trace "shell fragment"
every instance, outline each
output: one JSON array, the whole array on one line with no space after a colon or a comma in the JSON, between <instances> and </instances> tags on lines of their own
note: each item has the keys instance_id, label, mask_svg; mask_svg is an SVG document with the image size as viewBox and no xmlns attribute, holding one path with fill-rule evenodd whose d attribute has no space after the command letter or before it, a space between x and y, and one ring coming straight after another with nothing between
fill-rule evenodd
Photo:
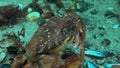
<instances>
[{"instance_id":1,"label":"shell fragment","mask_svg":"<svg viewBox=\"0 0 120 68\"><path fill-rule=\"evenodd\" d=\"M101 52L93 50L86 50L85 53L85 55L92 56L99 58L104 58L106 56Z\"/></svg>"}]
</instances>

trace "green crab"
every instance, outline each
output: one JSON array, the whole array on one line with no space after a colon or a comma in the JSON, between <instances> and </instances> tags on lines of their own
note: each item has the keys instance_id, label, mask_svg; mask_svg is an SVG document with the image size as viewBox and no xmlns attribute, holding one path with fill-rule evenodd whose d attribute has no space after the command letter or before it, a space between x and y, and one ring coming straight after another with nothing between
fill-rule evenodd
<instances>
[{"instance_id":1,"label":"green crab","mask_svg":"<svg viewBox=\"0 0 120 68\"><path fill-rule=\"evenodd\" d=\"M68 45L72 42L75 43L75 48L78 47L81 49L80 54L79 56L83 59L80 59L80 66L81 68L83 67L84 55L84 46L85 34L85 30L86 32L85 26L81 17L80 18L77 14L71 13L67 13L62 17L56 17L56 16L49 18L49 19L46 23L40 24L40 26L38 30L34 35L30 41L26 46L25 49L26 53L24 54L18 55L15 59L12 64L12 68L18 68L20 65L22 68L63 68L60 66L64 65L64 61L61 58L62 53L63 55L63 51L67 45ZM52 62L48 64L48 67L43 63L44 59L46 62L48 61ZM46 61L45 58L47 57L50 57L48 58L47 59ZM67 67L62 67L65 68ZM55 61L56 59L56 63ZM50 61L49 59L50 58ZM57 62L58 61L60 62Z\"/></svg>"}]
</instances>

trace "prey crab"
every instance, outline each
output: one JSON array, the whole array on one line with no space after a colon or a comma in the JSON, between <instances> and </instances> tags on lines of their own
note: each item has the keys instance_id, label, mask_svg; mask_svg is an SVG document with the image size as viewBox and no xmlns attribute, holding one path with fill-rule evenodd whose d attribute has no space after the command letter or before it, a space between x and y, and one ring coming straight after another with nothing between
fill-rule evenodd
<instances>
[{"instance_id":1,"label":"prey crab","mask_svg":"<svg viewBox=\"0 0 120 68\"><path fill-rule=\"evenodd\" d=\"M26 53L24 54L18 55L14 60L12 64L12 68L19 68L17 67L24 68L68 68L70 67L65 65L65 61L61 59L61 55L63 54L63 50L64 50L66 46L72 42L76 43L74 47L79 47L81 50L79 56L82 59L79 59L80 63L80 67L82 68L83 67L84 55L84 48L85 32L85 26L81 18L77 15L73 13L67 13L62 17L57 17L55 16L50 18L47 23L40 24L40 26L38 30L34 35L30 41L26 46L25 49Z\"/></svg>"}]
</instances>

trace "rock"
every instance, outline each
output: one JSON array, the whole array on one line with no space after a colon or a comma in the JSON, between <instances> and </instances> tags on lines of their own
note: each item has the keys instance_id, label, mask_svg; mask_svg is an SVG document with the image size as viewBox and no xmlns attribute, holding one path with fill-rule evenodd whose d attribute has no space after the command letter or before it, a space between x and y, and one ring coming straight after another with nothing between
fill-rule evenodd
<instances>
[{"instance_id":1,"label":"rock","mask_svg":"<svg viewBox=\"0 0 120 68\"><path fill-rule=\"evenodd\" d=\"M5 58L7 56L6 52L1 52L0 55L0 62L2 62Z\"/></svg>"},{"instance_id":2,"label":"rock","mask_svg":"<svg viewBox=\"0 0 120 68\"><path fill-rule=\"evenodd\" d=\"M113 29L118 29L120 26L120 24L117 24L113 26Z\"/></svg>"},{"instance_id":3,"label":"rock","mask_svg":"<svg viewBox=\"0 0 120 68\"><path fill-rule=\"evenodd\" d=\"M103 66L105 66L105 68L120 68L120 64L113 64L107 63Z\"/></svg>"},{"instance_id":4,"label":"rock","mask_svg":"<svg viewBox=\"0 0 120 68\"><path fill-rule=\"evenodd\" d=\"M80 1L76 3L76 7L79 12L83 12L86 11L92 7L93 5L88 2L82 1Z\"/></svg>"},{"instance_id":5,"label":"rock","mask_svg":"<svg viewBox=\"0 0 120 68\"><path fill-rule=\"evenodd\" d=\"M13 46L15 43L16 42L12 39L2 39L4 40L0 40L0 47L7 48L5 47Z\"/></svg>"},{"instance_id":6,"label":"rock","mask_svg":"<svg viewBox=\"0 0 120 68\"><path fill-rule=\"evenodd\" d=\"M9 64L2 64L0 68L10 68L11 65Z\"/></svg>"}]
</instances>

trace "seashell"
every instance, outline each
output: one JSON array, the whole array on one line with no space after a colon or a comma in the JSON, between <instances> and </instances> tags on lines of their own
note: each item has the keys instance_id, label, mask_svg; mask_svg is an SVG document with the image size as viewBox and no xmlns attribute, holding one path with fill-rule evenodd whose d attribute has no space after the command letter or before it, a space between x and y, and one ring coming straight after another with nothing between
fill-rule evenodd
<instances>
[{"instance_id":1,"label":"seashell","mask_svg":"<svg viewBox=\"0 0 120 68\"><path fill-rule=\"evenodd\" d=\"M86 52L85 50L85 55L91 56L99 58L104 58L106 56L101 52L93 50L87 50Z\"/></svg>"},{"instance_id":2,"label":"seashell","mask_svg":"<svg viewBox=\"0 0 120 68\"><path fill-rule=\"evenodd\" d=\"M40 19L40 13L38 12L31 12L26 15L26 19L29 21L36 21L39 17Z\"/></svg>"},{"instance_id":3,"label":"seashell","mask_svg":"<svg viewBox=\"0 0 120 68\"><path fill-rule=\"evenodd\" d=\"M114 64L106 63L105 66L105 68L120 68L120 64Z\"/></svg>"},{"instance_id":4,"label":"seashell","mask_svg":"<svg viewBox=\"0 0 120 68\"><path fill-rule=\"evenodd\" d=\"M87 63L87 68L100 68L98 66L93 63L89 61Z\"/></svg>"},{"instance_id":5,"label":"seashell","mask_svg":"<svg viewBox=\"0 0 120 68\"><path fill-rule=\"evenodd\" d=\"M5 58L7 54L5 53L7 52L1 52L0 55L0 62L2 62Z\"/></svg>"},{"instance_id":6,"label":"seashell","mask_svg":"<svg viewBox=\"0 0 120 68\"><path fill-rule=\"evenodd\" d=\"M1 68L10 68L12 66L9 64L2 64L0 67Z\"/></svg>"}]
</instances>

